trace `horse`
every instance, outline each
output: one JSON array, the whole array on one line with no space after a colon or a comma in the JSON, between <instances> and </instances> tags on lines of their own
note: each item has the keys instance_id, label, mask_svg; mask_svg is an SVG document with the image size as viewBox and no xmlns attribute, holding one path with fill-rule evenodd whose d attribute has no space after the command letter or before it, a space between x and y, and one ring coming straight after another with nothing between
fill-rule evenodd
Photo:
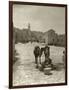
<instances>
[{"instance_id":1,"label":"horse","mask_svg":"<svg viewBox=\"0 0 69 90\"><path fill-rule=\"evenodd\" d=\"M40 48L39 46L35 46L34 50L35 62L37 65L38 61L38 57L39 59L40 64L41 62L41 57L44 51L45 59L46 61L46 57L47 59L50 55L49 47L48 46L42 47Z\"/></svg>"},{"instance_id":2,"label":"horse","mask_svg":"<svg viewBox=\"0 0 69 90\"><path fill-rule=\"evenodd\" d=\"M45 60L44 63L49 62L47 63L51 63L51 59L49 58L50 54L50 48L46 45L45 47L41 47L41 49L39 46L35 46L34 51L35 61L35 65L36 63L38 67L38 64L41 64L41 57L44 51ZM40 59L38 59L38 58L39 58ZM39 60L39 63L38 61Z\"/></svg>"},{"instance_id":3,"label":"horse","mask_svg":"<svg viewBox=\"0 0 69 90\"><path fill-rule=\"evenodd\" d=\"M35 64L39 65L38 64L38 57L39 59L39 63L41 63L41 50L39 46L35 46L34 51L35 60Z\"/></svg>"}]
</instances>

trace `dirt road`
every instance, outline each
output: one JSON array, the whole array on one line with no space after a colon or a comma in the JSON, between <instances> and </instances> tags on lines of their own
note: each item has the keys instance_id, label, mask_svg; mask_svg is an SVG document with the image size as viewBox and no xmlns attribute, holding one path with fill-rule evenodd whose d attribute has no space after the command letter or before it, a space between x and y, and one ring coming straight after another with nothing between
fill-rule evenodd
<instances>
[{"instance_id":1,"label":"dirt road","mask_svg":"<svg viewBox=\"0 0 69 90\"><path fill-rule=\"evenodd\" d=\"M32 43L22 44L20 43L15 45L15 49L16 49L19 55L18 58L19 56L19 60L14 64L13 69L13 84L14 86L21 85L27 85L40 84L44 84L59 83L64 83L65 81L65 70L63 69L59 71L52 71L52 75L47 76L49 75L44 75L44 73L39 71L39 70L35 68L34 59L33 50L36 44L37 46L37 43L34 43L30 44ZM53 61L53 63L62 63L62 56L64 48L60 47L50 46L50 57ZM42 62L44 59L44 54L42 57Z\"/></svg>"}]
</instances>

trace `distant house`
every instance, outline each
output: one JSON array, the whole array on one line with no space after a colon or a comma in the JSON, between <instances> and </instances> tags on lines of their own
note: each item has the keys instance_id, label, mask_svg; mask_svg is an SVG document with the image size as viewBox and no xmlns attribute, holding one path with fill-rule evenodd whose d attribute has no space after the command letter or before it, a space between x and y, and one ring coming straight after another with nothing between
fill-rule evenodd
<instances>
[{"instance_id":1,"label":"distant house","mask_svg":"<svg viewBox=\"0 0 69 90\"><path fill-rule=\"evenodd\" d=\"M44 39L46 44L54 45L57 41L56 38L57 40L57 35L54 30L52 30L52 29L44 33L43 38Z\"/></svg>"},{"instance_id":2,"label":"distant house","mask_svg":"<svg viewBox=\"0 0 69 90\"><path fill-rule=\"evenodd\" d=\"M54 30L50 29L50 30L44 33L43 38L46 44L52 45L56 45L63 46L65 45L65 35L58 35L57 32L56 34Z\"/></svg>"}]
</instances>

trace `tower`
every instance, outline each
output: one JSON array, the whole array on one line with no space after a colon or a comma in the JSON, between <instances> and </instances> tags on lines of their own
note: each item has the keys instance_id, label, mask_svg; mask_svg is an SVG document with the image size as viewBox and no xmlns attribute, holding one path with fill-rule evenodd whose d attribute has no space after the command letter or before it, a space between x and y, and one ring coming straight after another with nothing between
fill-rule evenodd
<instances>
[{"instance_id":1,"label":"tower","mask_svg":"<svg viewBox=\"0 0 69 90\"><path fill-rule=\"evenodd\" d=\"M28 30L30 30L30 23L28 23Z\"/></svg>"}]
</instances>

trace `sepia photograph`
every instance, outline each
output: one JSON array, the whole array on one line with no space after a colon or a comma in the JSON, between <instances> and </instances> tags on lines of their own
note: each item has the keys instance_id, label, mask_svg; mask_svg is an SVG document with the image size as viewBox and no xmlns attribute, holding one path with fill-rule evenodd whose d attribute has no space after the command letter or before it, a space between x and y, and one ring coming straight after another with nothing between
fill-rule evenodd
<instances>
[{"instance_id":1,"label":"sepia photograph","mask_svg":"<svg viewBox=\"0 0 69 90\"><path fill-rule=\"evenodd\" d=\"M10 41L9 46L10 50L9 68L9 87L19 87L44 86L66 85L67 83L67 5L59 4L49 4L43 3L45 4L40 3L22 2L11 2L10 0L9 7L9 33Z\"/></svg>"}]
</instances>

